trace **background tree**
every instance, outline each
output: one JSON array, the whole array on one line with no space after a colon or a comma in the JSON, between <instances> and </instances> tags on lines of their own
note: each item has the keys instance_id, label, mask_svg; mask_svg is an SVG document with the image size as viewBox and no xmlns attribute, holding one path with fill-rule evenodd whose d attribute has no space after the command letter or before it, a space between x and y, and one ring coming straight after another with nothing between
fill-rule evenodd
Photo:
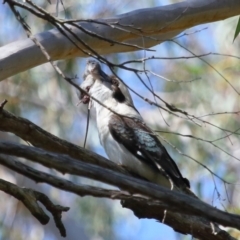
<instances>
[{"instance_id":1,"label":"background tree","mask_svg":"<svg viewBox=\"0 0 240 240\"><path fill-rule=\"evenodd\" d=\"M64 11L60 5L57 8L58 18L52 18L48 13L56 14L56 5L45 2L39 3L46 13L29 1L25 4L7 0L1 7L2 16L0 40L2 44L0 62L1 76L2 80L8 77L8 81L2 81L0 87L1 100L8 99L8 104L3 108L14 114L28 119L47 131L61 138L81 146L83 145L86 126L86 110L84 106L76 107L77 99L76 89L68 84L49 63L33 69L29 68L46 62L49 54L52 60L71 58L70 60L58 61L57 65L69 82L80 83L86 59L72 58L78 56L96 56L99 60L109 64L104 70L110 73L112 68L128 85L144 99L132 93L136 106L153 129L161 132L160 137L167 141L166 146L182 171L191 181L193 191L203 200L218 208L234 213L238 213L238 185L226 183L237 183L239 174L239 105L238 56L234 56L237 52L239 41L232 43L237 19L228 19L223 22L199 26L181 33L184 29L203 23L226 18L240 14L240 2L231 1L191 1L165 7L129 12L139 8L139 3L126 2L107 3L87 1L77 3L66 3ZM118 201L88 197L81 198L68 192L60 191L45 184L37 184L25 177L29 172L19 176L14 159L4 154L21 156L20 146L8 144L0 145L1 163L15 171L2 167L1 177L9 182L35 189L46 194L55 203L70 207L69 211L63 214L63 222L67 230L68 239L78 239L80 234L84 239L163 239L190 238L190 236L178 235L154 220L137 220L131 211L123 209ZM33 218L22 204L2 193L1 215L1 234L3 239L35 239L59 239L59 234L52 222L43 227ZM28 122L18 119L1 110L0 117L0 139L23 144L28 142L43 149L68 154L72 157L94 162L89 157L89 152L81 156L64 150L68 143L58 143L61 148L45 143L47 137L38 129ZM83 185L87 184L99 187L82 193L98 196L108 193L98 188L112 188L102 183L68 174L64 175L51 169L22 159L22 162L40 171ZM98 19L97 23L91 20L81 23L87 32L74 31L73 26L65 25L78 34L77 38L65 29L71 41L63 34L56 31L42 33L34 38L32 34L51 29L60 18L71 19ZM98 139L92 116L87 140L87 148L105 156ZM154 218L154 205L140 212L143 208L131 206L125 202L126 206L132 208L139 217L146 217L146 212ZM141 1L141 7L157 7L171 2ZM108 192L109 196L118 196L123 199L131 197L121 192ZM6 182L1 182L3 191L11 191ZM29 35L35 42L26 39L22 26L26 29ZM131 13L104 20L98 20L106 17L115 16L124 12ZM24 149L22 157L34 159L32 155L24 155L29 149ZM36 196L36 193L24 192L23 197ZM227 230L238 239L238 232L232 229ZM35 44L43 44L42 52ZM11 132L23 139L24 141L6 132ZM182 232L191 233L182 226ZM108 168L120 169L110 164ZM232 221L236 225L231 227L239 228L236 221ZM217 239L227 239L219 235ZM16 8L21 14L14 13ZM30 26L31 34L26 24ZM127 61L132 61L127 64L122 64ZM129 53L115 53L134 51ZM36 17L39 12L43 14ZM11 194L16 197L13 190ZM157 45L164 40L163 44Z\"/></svg>"}]
</instances>

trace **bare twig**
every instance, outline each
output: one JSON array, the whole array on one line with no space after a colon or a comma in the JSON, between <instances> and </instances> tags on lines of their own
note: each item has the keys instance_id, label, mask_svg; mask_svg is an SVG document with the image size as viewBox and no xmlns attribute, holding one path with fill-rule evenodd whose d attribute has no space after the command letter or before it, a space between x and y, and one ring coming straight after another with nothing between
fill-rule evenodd
<instances>
[{"instance_id":1,"label":"bare twig","mask_svg":"<svg viewBox=\"0 0 240 240\"><path fill-rule=\"evenodd\" d=\"M209 140L198 137L191 135L187 134L183 134L175 132L172 132L159 130L156 131L155 129L155 132L159 132L172 134L184 137L190 138L203 142L211 144L211 145L220 150L226 154L239 161L240 161L240 158L238 158L225 150L215 144L214 142L224 139L230 136L235 133L238 133L240 129L240 128L237 128L236 130L231 133L226 135L226 136L218 138L218 139L213 140Z\"/></svg>"},{"instance_id":2,"label":"bare twig","mask_svg":"<svg viewBox=\"0 0 240 240\"><path fill-rule=\"evenodd\" d=\"M231 83L226 77L211 64L203 58L201 57L198 58L208 66L214 70L221 78L225 80L238 95L240 95L240 93L238 89L234 86ZM182 45L176 41L174 40L168 40L171 41L177 45L193 55L194 56L196 56L196 54L192 51Z\"/></svg>"},{"instance_id":3,"label":"bare twig","mask_svg":"<svg viewBox=\"0 0 240 240\"><path fill-rule=\"evenodd\" d=\"M213 175L215 176L225 183L230 184L232 183L228 182L217 174L215 173L208 167L199 161L192 157L186 154L181 151L174 145L164 138L160 136L160 138L174 149L181 155L186 157L192 160L204 168L208 171Z\"/></svg>"}]
</instances>

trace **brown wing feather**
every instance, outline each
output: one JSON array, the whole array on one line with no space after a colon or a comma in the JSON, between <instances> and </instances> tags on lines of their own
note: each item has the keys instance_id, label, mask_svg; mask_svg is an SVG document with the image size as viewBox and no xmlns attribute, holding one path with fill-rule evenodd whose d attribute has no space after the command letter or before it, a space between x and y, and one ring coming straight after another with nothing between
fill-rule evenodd
<instances>
[{"instance_id":1,"label":"brown wing feather","mask_svg":"<svg viewBox=\"0 0 240 240\"><path fill-rule=\"evenodd\" d=\"M190 188L189 181L185 178L183 178L176 164L159 140L149 128L145 124L142 120L135 118L121 117L123 116L113 115L109 122L109 126L110 132L115 140L121 144L136 157L140 160L143 161L152 167L158 170L166 173L168 177L172 180L175 185L179 187L186 187Z\"/></svg>"}]
</instances>

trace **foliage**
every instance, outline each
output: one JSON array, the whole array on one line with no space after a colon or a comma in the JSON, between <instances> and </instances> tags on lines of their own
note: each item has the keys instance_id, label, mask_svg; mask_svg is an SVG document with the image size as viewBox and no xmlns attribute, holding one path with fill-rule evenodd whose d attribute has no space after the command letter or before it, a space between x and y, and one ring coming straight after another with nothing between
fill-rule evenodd
<instances>
[{"instance_id":1,"label":"foliage","mask_svg":"<svg viewBox=\"0 0 240 240\"><path fill-rule=\"evenodd\" d=\"M233 41L234 42L240 31L240 18L239 18L236 28Z\"/></svg>"}]
</instances>

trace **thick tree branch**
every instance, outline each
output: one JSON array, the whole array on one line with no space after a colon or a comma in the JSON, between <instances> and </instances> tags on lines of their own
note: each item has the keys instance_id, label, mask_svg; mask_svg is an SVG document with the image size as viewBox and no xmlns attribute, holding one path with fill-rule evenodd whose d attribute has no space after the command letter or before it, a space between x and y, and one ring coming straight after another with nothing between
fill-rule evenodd
<instances>
[{"instance_id":1,"label":"thick tree branch","mask_svg":"<svg viewBox=\"0 0 240 240\"><path fill-rule=\"evenodd\" d=\"M70 181L53 175L39 171L17 160L13 157L7 156L9 155L0 154L0 164L7 167L12 170L21 174L26 177L30 178L38 183L43 182L41 183L46 183L59 189L74 193L81 197L89 196L114 199L125 200L132 198L134 199L134 196L124 191L104 189L102 188L85 185L79 185L74 183Z\"/></svg>"},{"instance_id":2,"label":"thick tree branch","mask_svg":"<svg viewBox=\"0 0 240 240\"><path fill-rule=\"evenodd\" d=\"M219 228L217 225L210 222L205 218L201 216L192 216L185 214L181 214L176 212L166 211L166 208L158 207L160 206L155 206L150 203L143 203L132 200L127 200L122 202L121 200L122 206L132 210L138 218L150 218L157 219L161 222L173 228L174 230L183 234L191 234L195 238L203 240L208 239L215 240L219 239L220 240L232 240L236 239L231 236L225 231ZM147 212L147 217L146 215Z\"/></svg>"},{"instance_id":3,"label":"thick tree branch","mask_svg":"<svg viewBox=\"0 0 240 240\"><path fill-rule=\"evenodd\" d=\"M49 218L43 210L39 205L37 201L41 202L46 208L49 212L51 212L54 218L55 223L61 234L61 236L66 236L66 231L64 226L61 220L61 215L63 211L67 211L70 209L67 207L63 207L59 205L54 205L47 196L40 192L31 189L25 188L21 188L13 184L2 179L0 179L0 190L12 196L13 196L23 203L25 206L40 223L45 225L49 222Z\"/></svg>"},{"instance_id":4,"label":"thick tree branch","mask_svg":"<svg viewBox=\"0 0 240 240\"><path fill-rule=\"evenodd\" d=\"M86 30L82 31L76 27L70 26L71 30L77 38L81 39L82 43L78 42L78 47L73 45L62 33L55 29L41 33L35 36L44 47L53 60L72 58L78 56L85 57L86 44L99 54L104 54L131 51L136 51L136 46L128 46L110 42L100 38L96 35L112 40L116 42L132 44L145 48L154 46L162 42L175 36L186 29L201 24L221 20L240 14L240 4L239 0L205 0L199 1L197 0L187 1L160 7L143 9L137 10L108 19L100 19L95 21L91 20L79 20L79 25ZM46 62L47 60L38 47L29 39L12 43L1 48L0 69L0 81L8 77ZM42 13L38 17L42 17L47 20L49 18ZM76 37L70 36L75 41ZM68 21L69 26L72 23ZM95 37L91 36L95 33Z\"/></svg>"},{"instance_id":5,"label":"thick tree branch","mask_svg":"<svg viewBox=\"0 0 240 240\"><path fill-rule=\"evenodd\" d=\"M197 199L186 195L182 193L173 191L157 185L138 179L98 167L94 165L78 161L68 156L44 151L42 149L10 143L2 142L0 144L0 152L10 155L27 158L27 159L41 164L47 167L56 169L61 172L89 178L113 185L133 193L139 193L163 202L168 206L167 210L197 216L204 216L210 220L222 225L240 229L240 216L233 214L227 213L212 207L208 204L204 203Z\"/></svg>"},{"instance_id":6,"label":"thick tree branch","mask_svg":"<svg viewBox=\"0 0 240 240\"><path fill-rule=\"evenodd\" d=\"M221 229L215 224L210 223L203 215L196 216L192 216L185 214L181 214L177 212L166 211L166 208L159 206L155 206L148 202L140 202L132 200L127 200L122 202L121 200L122 206L132 210L138 218L144 218L157 219L161 222L173 228L174 230L183 234L191 234L195 238L203 240L207 239L212 240L233 240L236 238L231 237L228 233Z\"/></svg>"},{"instance_id":7,"label":"thick tree branch","mask_svg":"<svg viewBox=\"0 0 240 240\"><path fill-rule=\"evenodd\" d=\"M10 157L6 158L6 157L0 157L0 163L38 182L45 182L53 186L72 192L81 196L90 195L100 197L106 197L120 199L124 200L123 205L133 210L136 216L144 218L154 218L160 221L165 218L164 217L163 211L170 208L164 202L157 199L158 204L156 205L156 200L150 200L148 195L144 197L143 194L130 194L130 199L126 191L111 191L103 189L96 189L89 186L79 186L62 179L57 179L53 176L49 176L45 173L39 172L17 161L15 161ZM17 117L2 109L0 109L0 130L11 132L38 147L51 151L67 154L79 160L95 164L103 167L106 169L111 169L115 172L127 173L121 168L101 157L77 146L60 139L50 134L31 122L23 118ZM191 234L195 237L202 239L215 239L217 240L232 239L226 232L221 230L215 225L215 231L218 235L213 235L213 229L209 222L204 215L194 216L187 215L184 213L176 213L178 210L171 212L169 210L164 222L177 231L188 234ZM145 181L141 181L141 185L146 183ZM100 171L97 175L102 175ZM187 199L184 203L188 203ZM146 201L143 200L143 196L146 200ZM126 175L121 178L124 179Z\"/></svg>"},{"instance_id":8,"label":"thick tree branch","mask_svg":"<svg viewBox=\"0 0 240 240\"><path fill-rule=\"evenodd\" d=\"M203 218L196 217L183 214L175 213L169 211L164 215L165 210L169 207L164 203L139 194L130 194L126 191L110 190L89 186L77 185L70 181L45 173L39 171L20 162L12 157L6 155L0 154L0 163L8 168L21 174L37 182L41 182L46 183L63 190L74 193L82 197L88 195L96 197L103 197L123 200L122 205L132 210L138 218L152 218L161 220L165 218L164 223L175 229L176 231L187 234L191 233L195 237L202 239L209 239L210 235L212 240L231 240L235 239L215 225L211 226L209 222ZM218 234L213 235L213 231Z\"/></svg>"},{"instance_id":9,"label":"thick tree branch","mask_svg":"<svg viewBox=\"0 0 240 240\"><path fill-rule=\"evenodd\" d=\"M61 139L49 133L25 118L17 117L3 109L0 109L0 131L10 132L18 136L22 139L30 143L34 146L42 148L49 151L59 153L66 154L76 159L101 166L105 168L120 172L127 174L125 170L119 166L107 160L101 156L90 151Z\"/></svg>"}]
</instances>

